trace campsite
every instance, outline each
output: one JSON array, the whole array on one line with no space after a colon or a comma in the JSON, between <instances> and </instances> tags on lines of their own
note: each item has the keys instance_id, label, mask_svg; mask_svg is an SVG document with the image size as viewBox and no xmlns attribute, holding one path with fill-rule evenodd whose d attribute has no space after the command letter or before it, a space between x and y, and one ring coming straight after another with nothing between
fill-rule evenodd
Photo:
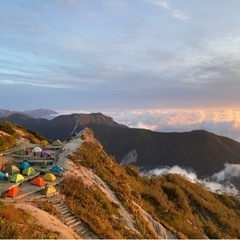
<instances>
[{"instance_id":1,"label":"campsite","mask_svg":"<svg viewBox=\"0 0 240 240\"><path fill-rule=\"evenodd\" d=\"M39 195L39 197L55 195L59 192L57 190L57 186L63 179L63 167L58 165L57 160L58 155L61 150L62 152L62 144L59 140L52 145L50 145L46 140L38 144L29 144L19 149L13 149L9 152L5 153L0 162L1 169L0 174L0 193L2 198L5 198L5 200L11 201L11 199L23 199L28 197L34 194L34 196Z\"/></svg>"},{"instance_id":2,"label":"campsite","mask_svg":"<svg viewBox=\"0 0 240 240\"><path fill-rule=\"evenodd\" d=\"M36 144L31 144L28 142L21 142L19 146L13 149L9 149L0 155L0 200L5 204L24 210L34 217L36 223L41 224L45 228L51 231L57 232L59 237L64 239L97 238L74 213L70 209L64 202L64 195L60 193L60 185L63 180L65 175L73 173L73 169L69 161L68 156L80 146L82 141L78 136L69 142L62 142L58 139L50 144L45 142L44 147L42 143ZM46 211L39 209L38 205L42 203L49 204L57 209L58 217L54 216ZM49 153L44 156L43 152ZM8 175L6 180L6 174Z\"/></svg>"}]
</instances>

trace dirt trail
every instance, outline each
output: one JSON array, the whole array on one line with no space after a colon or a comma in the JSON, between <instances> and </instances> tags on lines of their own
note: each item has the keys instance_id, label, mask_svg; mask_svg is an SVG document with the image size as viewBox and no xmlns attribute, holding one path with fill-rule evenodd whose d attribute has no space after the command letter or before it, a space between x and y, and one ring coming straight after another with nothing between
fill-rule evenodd
<instances>
[{"instance_id":1,"label":"dirt trail","mask_svg":"<svg viewBox=\"0 0 240 240\"><path fill-rule=\"evenodd\" d=\"M41 225L45 228L50 230L59 232L60 233L59 238L64 239L79 239L80 237L74 231L59 220L59 219L40 209L31 204L27 203L16 203L13 205L17 208L18 208L22 209L30 214L34 217L35 221L35 223Z\"/></svg>"}]
</instances>

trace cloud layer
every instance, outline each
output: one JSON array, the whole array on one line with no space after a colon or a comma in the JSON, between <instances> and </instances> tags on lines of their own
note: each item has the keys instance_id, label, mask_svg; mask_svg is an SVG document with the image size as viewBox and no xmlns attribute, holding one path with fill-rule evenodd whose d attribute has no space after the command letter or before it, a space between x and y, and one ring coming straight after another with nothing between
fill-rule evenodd
<instances>
[{"instance_id":1,"label":"cloud layer","mask_svg":"<svg viewBox=\"0 0 240 240\"><path fill-rule=\"evenodd\" d=\"M20 110L39 108L66 109L82 108L86 110L110 111L119 110L173 108L236 107L240 100L239 90L240 84L239 80L240 73L239 69L240 59L238 55L240 41L239 20L239 2L223 1L217 5L206 0L197 2L170 0L118 0L112 1L108 0L98 1L53 0L49 2L18 0L0 1L0 29L1 33L0 66L0 83L2 98L9 100L3 102L1 108Z\"/></svg>"},{"instance_id":2,"label":"cloud layer","mask_svg":"<svg viewBox=\"0 0 240 240\"><path fill-rule=\"evenodd\" d=\"M229 137L237 141L240 141L240 110L234 109L206 109L208 110L200 109L191 110L181 109L155 109L151 110L138 110L118 113L110 112L105 113L113 117L116 121L126 125L130 127L139 128L143 128L163 132L178 132L189 131L199 129L207 130L216 134Z\"/></svg>"},{"instance_id":3,"label":"cloud layer","mask_svg":"<svg viewBox=\"0 0 240 240\"><path fill-rule=\"evenodd\" d=\"M211 181L208 179L198 179L196 173L191 170L187 170L182 168L178 166L173 166L172 168L168 167L157 169L155 169L148 171L142 173L150 178L152 175L161 176L164 174L168 174L169 173L174 174L178 174L186 178L190 181L194 183L198 182L199 183L204 184L202 185L209 189L214 192L224 192L234 194L238 194L239 192L234 185L229 182L221 183L217 181ZM235 177L235 170L237 170L233 168L239 168L239 166L232 166L233 173L229 169L228 165L226 165L224 170L221 171L225 172L229 172L229 176L233 174Z\"/></svg>"}]
</instances>

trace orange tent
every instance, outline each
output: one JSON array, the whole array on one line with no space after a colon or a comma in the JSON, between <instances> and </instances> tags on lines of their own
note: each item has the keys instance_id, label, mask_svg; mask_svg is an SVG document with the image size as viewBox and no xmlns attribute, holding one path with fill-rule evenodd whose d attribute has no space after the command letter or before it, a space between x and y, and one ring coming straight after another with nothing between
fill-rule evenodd
<instances>
[{"instance_id":1,"label":"orange tent","mask_svg":"<svg viewBox=\"0 0 240 240\"><path fill-rule=\"evenodd\" d=\"M7 195L7 196L11 197L15 197L19 192L19 187L18 186L14 186L8 190Z\"/></svg>"},{"instance_id":2,"label":"orange tent","mask_svg":"<svg viewBox=\"0 0 240 240\"><path fill-rule=\"evenodd\" d=\"M41 146L44 147L45 147L49 144L47 140L43 140L42 142L41 140Z\"/></svg>"},{"instance_id":3,"label":"orange tent","mask_svg":"<svg viewBox=\"0 0 240 240\"><path fill-rule=\"evenodd\" d=\"M39 177L34 178L31 182L31 184L36 185L42 187L43 187L47 184L46 183L43 178Z\"/></svg>"}]
</instances>

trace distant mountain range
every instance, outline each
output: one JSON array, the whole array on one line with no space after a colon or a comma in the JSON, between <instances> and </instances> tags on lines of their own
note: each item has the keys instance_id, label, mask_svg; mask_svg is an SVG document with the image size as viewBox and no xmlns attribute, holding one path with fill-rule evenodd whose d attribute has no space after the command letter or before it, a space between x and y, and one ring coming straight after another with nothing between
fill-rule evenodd
<instances>
[{"instance_id":1,"label":"distant mountain range","mask_svg":"<svg viewBox=\"0 0 240 240\"><path fill-rule=\"evenodd\" d=\"M32 117L35 118L41 118L48 117L48 116L57 114L57 112L53 110L45 109L28 110L24 111L14 111L2 109L0 109L0 118L3 117L7 117L13 114L18 113L27 114L27 115Z\"/></svg>"},{"instance_id":2,"label":"distant mountain range","mask_svg":"<svg viewBox=\"0 0 240 240\"><path fill-rule=\"evenodd\" d=\"M110 155L114 156L117 162L125 161L126 162L132 162L143 169L151 169L164 166L172 166L177 165L183 168L188 168L192 169L197 173L198 177L210 176L222 170L226 162L236 164L240 164L240 143L226 137L221 136L202 130L197 130L189 132L176 133L178 132L170 133L155 132L150 130L129 128L116 122L110 117L106 116L101 113L60 115L51 120L30 117L29 115L21 113L13 113L15 114L0 118L0 120L6 120L22 126L28 129L38 131L49 139L54 140L58 139L65 140L86 127L93 129L96 138L100 141L104 148Z\"/></svg>"}]
</instances>

